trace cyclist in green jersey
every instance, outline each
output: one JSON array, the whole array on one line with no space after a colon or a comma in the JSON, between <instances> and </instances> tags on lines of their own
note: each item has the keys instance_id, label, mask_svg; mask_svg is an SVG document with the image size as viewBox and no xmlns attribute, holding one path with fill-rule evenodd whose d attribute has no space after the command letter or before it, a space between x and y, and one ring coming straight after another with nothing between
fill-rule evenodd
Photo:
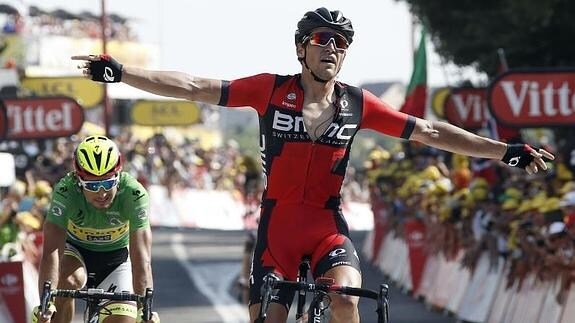
<instances>
[{"instance_id":1,"label":"cyclist in green jersey","mask_svg":"<svg viewBox=\"0 0 575 323\"><path fill-rule=\"evenodd\" d=\"M151 254L152 236L148 217L149 203L148 192L132 175L122 171L122 159L117 145L105 136L89 136L79 143L75 151L73 170L61 179L54 187L51 203L44 226L44 242L39 274L39 289L48 280L59 289L79 289L86 285L89 274L93 274L93 286L112 292L129 291L144 295L146 287L153 287L151 264ZM121 323L136 322L138 310L135 303L128 302L122 303L110 302L105 304L100 316L100 322L111 323ZM74 316L74 299L57 298L51 309L57 311L50 317L38 317L36 309L33 317L33 321L46 322L71 322ZM156 314L153 321L159 321Z\"/></svg>"}]
</instances>

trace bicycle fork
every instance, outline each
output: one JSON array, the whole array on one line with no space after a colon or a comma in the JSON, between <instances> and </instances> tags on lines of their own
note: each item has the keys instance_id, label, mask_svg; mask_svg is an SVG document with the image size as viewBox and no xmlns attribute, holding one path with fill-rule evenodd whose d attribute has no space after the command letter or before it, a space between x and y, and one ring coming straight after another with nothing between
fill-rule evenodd
<instances>
[{"instance_id":1,"label":"bicycle fork","mask_svg":"<svg viewBox=\"0 0 575 323\"><path fill-rule=\"evenodd\" d=\"M314 296L314 298L311 303L308 312L308 322L306 323L323 323L324 321L324 316L325 306L323 299L324 295L322 295L318 293L318 294Z\"/></svg>"}]
</instances>

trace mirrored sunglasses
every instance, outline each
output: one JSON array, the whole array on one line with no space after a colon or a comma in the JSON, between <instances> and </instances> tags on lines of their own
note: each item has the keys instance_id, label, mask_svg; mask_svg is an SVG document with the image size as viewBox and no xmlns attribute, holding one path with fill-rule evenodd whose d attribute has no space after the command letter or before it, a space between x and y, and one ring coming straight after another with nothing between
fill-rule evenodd
<instances>
[{"instance_id":1,"label":"mirrored sunglasses","mask_svg":"<svg viewBox=\"0 0 575 323\"><path fill-rule=\"evenodd\" d=\"M117 175L109 179L97 181L85 181L80 178L78 178L79 182L83 189L84 189L91 192L99 192L100 188L102 188L106 191L110 191L111 190L118 185L119 181L119 175Z\"/></svg>"},{"instance_id":2,"label":"mirrored sunglasses","mask_svg":"<svg viewBox=\"0 0 575 323\"><path fill-rule=\"evenodd\" d=\"M345 37L337 33L325 31L315 32L309 35L308 37L310 44L323 47L327 46L332 39L336 49L343 51L349 47L349 44L345 38Z\"/></svg>"}]
</instances>

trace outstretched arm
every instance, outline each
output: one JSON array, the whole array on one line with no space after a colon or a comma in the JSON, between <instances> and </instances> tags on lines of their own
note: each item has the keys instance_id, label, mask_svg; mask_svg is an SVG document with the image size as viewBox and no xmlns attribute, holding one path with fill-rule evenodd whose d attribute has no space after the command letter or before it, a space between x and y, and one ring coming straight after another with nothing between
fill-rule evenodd
<instances>
[{"instance_id":1,"label":"outstretched arm","mask_svg":"<svg viewBox=\"0 0 575 323\"><path fill-rule=\"evenodd\" d=\"M509 146L505 143L476 135L456 126L444 122L434 121L430 121L418 118L414 129L409 139L423 143L436 148L467 156L502 160L508 151ZM544 158L553 160L555 156L542 149L529 152L534 160L525 167L526 171L531 174L536 172L540 169L547 170Z\"/></svg>"},{"instance_id":2,"label":"outstretched arm","mask_svg":"<svg viewBox=\"0 0 575 323\"><path fill-rule=\"evenodd\" d=\"M163 96L215 104L219 103L221 92L221 80L211 79L191 76L185 73L173 71L155 71L132 67L123 66L109 56L105 55L80 55L71 57L72 60L84 61L77 66L82 70L84 76L95 81L110 82L116 82L120 81L144 91ZM109 72L104 69L109 67L112 72L102 76L104 80L100 80L98 75L94 74L100 72L103 74Z\"/></svg>"}]
</instances>

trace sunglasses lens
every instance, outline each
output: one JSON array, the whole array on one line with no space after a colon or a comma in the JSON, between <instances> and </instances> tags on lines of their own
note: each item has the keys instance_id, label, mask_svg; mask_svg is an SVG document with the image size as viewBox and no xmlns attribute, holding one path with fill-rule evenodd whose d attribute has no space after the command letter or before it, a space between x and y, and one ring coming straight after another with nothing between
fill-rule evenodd
<instances>
[{"instance_id":1,"label":"sunglasses lens","mask_svg":"<svg viewBox=\"0 0 575 323\"><path fill-rule=\"evenodd\" d=\"M346 39L341 35L336 33L328 32L317 32L310 35L310 43L313 45L326 46L332 38L334 41L336 49L343 49L341 50L348 49L349 45Z\"/></svg>"},{"instance_id":2,"label":"sunglasses lens","mask_svg":"<svg viewBox=\"0 0 575 323\"><path fill-rule=\"evenodd\" d=\"M108 191L112 189L116 186L118 182L118 177L113 178L101 181L83 181L82 184L85 189L93 192L97 192L101 189L99 188L104 188L104 190Z\"/></svg>"},{"instance_id":3,"label":"sunglasses lens","mask_svg":"<svg viewBox=\"0 0 575 323\"><path fill-rule=\"evenodd\" d=\"M87 183L83 183L83 187L87 190L94 192L97 192L99 189L99 183L93 182L85 182Z\"/></svg>"}]
</instances>

